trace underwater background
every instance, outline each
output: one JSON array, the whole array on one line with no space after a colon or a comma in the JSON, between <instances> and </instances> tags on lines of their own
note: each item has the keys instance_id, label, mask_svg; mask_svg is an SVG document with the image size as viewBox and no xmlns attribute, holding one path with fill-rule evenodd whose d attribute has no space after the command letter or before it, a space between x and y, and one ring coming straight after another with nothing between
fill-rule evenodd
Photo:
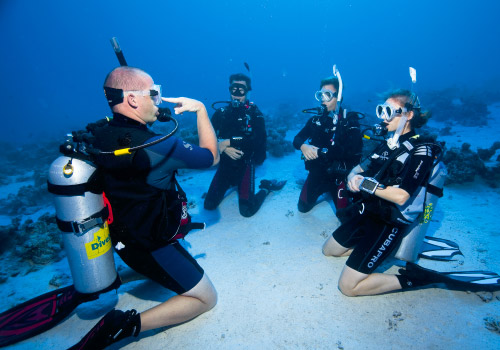
<instances>
[{"instance_id":1,"label":"underwater background","mask_svg":"<svg viewBox=\"0 0 500 350\"><path fill-rule=\"evenodd\" d=\"M214 101L227 99L228 75L237 72L245 72L244 61L251 67L253 91L251 97L264 111L286 103L294 112L315 105L314 94L322 78L331 75L331 65L337 64L345 84L345 105L359 111L373 113L377 98L375 94L397 87L410 88L408 66L417 68L417 90L421 93L454 87L460 89L459 97L465 101L483 91L499 95L500 29L498 23L500 3L494 0L467 1L347 0L292 1L288 0L219 1L93 1L49 1L3 0L0 4L0 28L2 47L0 58L0 92L4 99L0 140L4 142L28 143L39 142L49 136L61 137L68 131L110 114L101 88L105 75L118 64L109 40L117 36L129 65L143 68L162 86L164 96L187 96L201 100L208 106Z\"/></svg>"},{"instance_id":2,"label":"underwater background","mask_svg":"<svg viewBox=\"0 0 500 350\"><path fill-rule=\"evenodd\" d=\"M291 139L310 117L301 110L319 105L313 97L321 79L332 75L332 64L338 65L344 84L344 107L367 114L364 125L375 123L374 111L382 93L393 88L411 88L408 66L417 68L416 90L424 107L432 110L433 118L425 129L447 143L444 160L449 171L444 196L438 204L430 231L458 243L465 256L455 261L424 266L438 270L489 270L500 272L500 234L496 220L500 206L500 54L499 1L367 1L260 1L60 1L0 0L0 67L2 104L0 137L0 287L4 292L0 312L41 294L73 283L55 220L52 198L47 189L47 172L66 134L111 114L101 87L107 73L119 64L109 41L116 36L129 65L145 69L163 89L164 97L188 96L204 102L210 115L212 102L228 99L228 75L239 72L248 74L244 62L249 64L253 90L249 96L266 115L268 158L257 170L257 178L276 178L289 181L282 191L270 197L254 217L244 220L238 212L235 192L229 193L215 216L202 209L203 199L215 170L180 171L179 178L189 197L190 214L209 225L206 231L190 234L184 243L212 278L222 300L215 310L179 327L140 340L143 348L228 349L280 349L391 348L500 348L499 294L471 294L435 289L348 300L337 290L337 279L345 260L332 261L321 256L321 244L338 224L328 197L308 214L297 213L296 202L307 173L298 153L291 145ZM151 283L126 285L93 303L86 304L53 329L11 348L64 348L76 342L110 307L147 309L171 293ZM188 113L178 117L181 127L176 136L196 143L195 115ZM171 130L171 123L154 123L156 132ZM339 305L348 309L349 318L337 317ZM396 273L398 267L389 261L389 272ZM365 153L374 145L364 140ZM117 259L119 273L125 264ZM249 332L254 335L247 346Z\"/></svg>"}]
</instances>

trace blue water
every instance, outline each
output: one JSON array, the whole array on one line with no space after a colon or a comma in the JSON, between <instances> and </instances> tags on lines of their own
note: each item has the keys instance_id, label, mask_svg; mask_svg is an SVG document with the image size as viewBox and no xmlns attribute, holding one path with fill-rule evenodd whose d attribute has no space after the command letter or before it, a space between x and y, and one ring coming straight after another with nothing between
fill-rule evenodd
<instances>
[{"instance_id":1,"label":"blue water","mask_svg":"<svg viewBox=\"0 0 500 350\"><path fill-rule=\"evenodd\" d=\"M409 87L408 65L418 69L418 88L422 91L454 86L476 89L494 85L498 90L500 53L498 42L500 29L496 22L500 7L499 1L373 1L369 0L325 1L258 0L254 1L87 1L83 2L6 0L0 3L0 34L2 45L0 66L3 126L0 130L0 140L11 142L33 142L42 137L62 135L73 128L82 126L109 113L101 88L105 75L118 64L109 41L114 35L119 40L129 65L138 66L149 72L157 82L163 85L165 95L197 97L208 105L214 101L227 98L228 74L245 70L242 62L248 62L251 68L254 89L252 97L264 111L280 103L289 103L298 109L314 105L313 95L321 78L331 74L331 65L337 63L345 83L345 102L357 109L373 108L374 103L366 96L395 87Z\"/></svg>"}]
</instances>

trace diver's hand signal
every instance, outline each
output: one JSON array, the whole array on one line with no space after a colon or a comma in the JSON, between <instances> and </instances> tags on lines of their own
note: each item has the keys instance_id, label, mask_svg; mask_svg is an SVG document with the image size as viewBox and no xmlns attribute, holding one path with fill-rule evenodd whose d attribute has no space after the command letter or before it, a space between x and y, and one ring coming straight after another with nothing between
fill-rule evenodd
<instances>
[{"instance_id":1,"label":"diver's hand signal","mask_svg":"<svg viewBox=\"0 0 500 350\"><path fill-rule=\"evenodd\" d=\"M163 101L171 103L175 103L176 105L174 108L175 114L181 114L184 112L197 112L205 108L204 104L200 101L184 97L172 98L166 98L162 97Z\"/></svg>"}]
</instances>

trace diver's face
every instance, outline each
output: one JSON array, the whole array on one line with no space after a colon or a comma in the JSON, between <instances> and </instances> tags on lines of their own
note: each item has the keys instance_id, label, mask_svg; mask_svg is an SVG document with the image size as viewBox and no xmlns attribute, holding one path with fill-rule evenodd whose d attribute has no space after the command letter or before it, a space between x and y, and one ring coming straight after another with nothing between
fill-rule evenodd
<instances>
[{"instance_id":1,"label":"diver's face","mask_svg":"<svg viewBox=\"0 0 500 350\"><path fill-rule=\"evenodd\" d=\"M402 116L402 114L395 114L391 121L388 122L386 121L383 122L387 125L387 129L389 132L393 132L397 129ZM389 105L395 110L402 109L404 106L397 100L392 98L388 98L385 103Z\"/></svg>"},{"instance_id":2,"label":"diver's face","mask_svg":"<svg viewBox=\"0 0 500 350\"><path fill-rule=\"evenodd\" d=\"M139 108L140 118L147 124L151 124L157 120L158 107L155 104L151 96L139 96ZM144 80L144 84L145 90L153 89L153 85L154 83L152 78L148 76Z\"/></svg>"},{"instance_id":3,"label":"diver's face","mask_svg":"<svg viewBox=\"0 0 500 350\"><path fill-rule=\"evenodd\" d=\"M236 80L231 83L232 84L241 84L245 86L246 88L246 90L240 88L239 90L237 87L236 87L231 90L230 89L231 99L233 100L237 100L243 103L245 102L247 98L247 94L248 88L246 81L240 80ZM241 96L237 96L233 94L237 92L236 89L238 89L240 94L242 93L245 95Z\"/></svg>"},{"instance_id":4,"label":"diver's face","mask_svg":"<svg viewBox=\"0 0 500 350\"><path fill-rule=\"evenodd\" d=\"M335 96L332 100L328 101L322 101L322 105L326 106L326 107L329 112L331 111L335 111L337 104L337 99ZM335 93L338 91L334 88L336 87L332 84L329 84L322 86L321 90L330 90L331 92Z\"/></svg>"}]
</instances>

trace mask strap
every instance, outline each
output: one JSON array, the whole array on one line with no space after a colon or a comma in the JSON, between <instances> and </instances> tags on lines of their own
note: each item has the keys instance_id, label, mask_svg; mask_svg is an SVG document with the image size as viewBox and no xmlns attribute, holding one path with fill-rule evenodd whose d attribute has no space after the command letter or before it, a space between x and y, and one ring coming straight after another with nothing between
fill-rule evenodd
<instances>
[{"instance_id":1,"label":"mask strap","mask_svg":"<svg viewBox=\"0 0 500 350\"><path fill-rule=\"evenodd\" d=\"M109 106L112 107L123 102L124 101L124 97L123 90L121 89L117 89L109 87L104 87L104 92L108 102Z\"/></svg>"}]
</instances>

